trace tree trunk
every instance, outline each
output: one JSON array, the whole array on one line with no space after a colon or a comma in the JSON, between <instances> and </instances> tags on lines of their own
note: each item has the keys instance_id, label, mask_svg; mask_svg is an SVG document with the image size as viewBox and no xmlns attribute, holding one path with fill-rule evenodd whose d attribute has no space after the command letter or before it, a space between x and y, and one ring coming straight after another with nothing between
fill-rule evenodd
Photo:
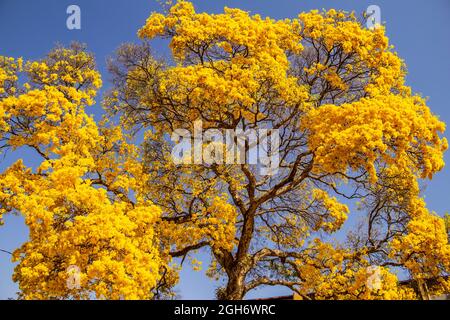
<instances>
[{"instance_id":1,"label":"tree trunk","mask_svg":"<svg viewBox=\"0 0 450 320\"><path fill-rule=\"evenodd\" d=\"M422 279L418 279L417 282L419 290L420 295L422 300L430 300L430 297L428 287L426 283L427 282Z\"/></svg>"},{"instance_id":2,"label":"tree trunk","mask_svg":"<svg viewBox=\"0 0 450 320\"><path fill-rule=\"evenodd\" d=\"M229 260L222 264L227 271L228 279L227 285L223 294L222 298L226 300L242 300L245 294L245 282L246 276L251 267L251 261L248 260L248 254L247 256L254 231L254 217L257 207L253 204L244 214L244 223L241 236L237 250L236 257Z\"/></svg>"},{"instance_id":3,"label":"tree trunk","mask_svg":"<svg viewBox=\"0 0 450 320\"><path fill-rule=\"evenodd\" d=\"M226 300L242 300L244 296L245 292L244 293L245 276L242 272L238 272L234 273L230 276L229 277L227 285L225 291L223 299Z\"/></svg>"}]
</instances>

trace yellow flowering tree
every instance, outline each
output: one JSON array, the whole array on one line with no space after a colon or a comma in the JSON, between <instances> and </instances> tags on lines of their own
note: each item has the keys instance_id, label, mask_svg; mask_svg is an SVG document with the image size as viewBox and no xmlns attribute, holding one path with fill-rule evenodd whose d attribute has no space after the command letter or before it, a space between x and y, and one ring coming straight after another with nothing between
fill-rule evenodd
<instances>
[{"instance_id":1,"label":"yellow flowering tree","mask_svg":"<svg viewBox=\"0 0 450 320\"><path fill-rule=\"evenodd\" d=\"M104 123L97 125L92 118L85 113L85 107L93 104L96 91L101 85L100 75L95 69L93 57L80 44L67 48L56 48L43 60L24 63L20 60L0 57L0 68L2 76L0 83L1 137L3 150L19 152L25 148L33 149L40 160L34 168L26 166L22 160L17 161L0 175L0 196L1 214L10 212L22 214L29 229L29 240L13 253L13 260L18 262L13 277L19 284L21 297L27 299L84 298L94 297L115 299L152 298L165 265L159 252L154 226L162 212L141 194L142 183L146 178L137 149L120 130ZM27 83L19 84L19 74L28 79Z\"/></svg>"},{"instance_id":2,"label":"yellow flowering tree","mask_svg":"<svg viewBox=\"0 0 450 320\"><path fill-rule=\"evenodd\" d=\"M209 248L212 258L208 273L211 277L225 279L225 286L218 290L218 298L242 299L247 292L264 285L282 285L290 288L304 299L397 299L418 297L416 291L399 285L396 272L403 269L413 280L441 279L439 288L444 288L450 264L450 248L447 241L443 219L428 211L420 195L419 180L429 179L444 166L443 153L447 148L447 141L440 136L446 127L429 109L425 100L405 85L406 67L391 46L382 26L369 30L351 13L336 10L303 12L293 19L275 20L228 7L220 14L197 13L189 1L178 1L163 13L152 13L137 35L144 40L142 45L123 45L109 66L114 78L114 87L105 100L105 105L112 115L120 115L122 126L145 135L145 157L149 175L148 196L161 210L164 229L160 231L162 243L172 257L184 256L200 248ZM257 165L216 162L173 163L170 154L172 145L167 136L180 128L194 133L196 120L202 120L202 130L275 128L280 130L280 164L276 175L260 175ZM172 56L167 62L154 58L147 40L159 37L168 41ZM333 241L330 235L342 230L352 206L354 214L365 217L359 227L352 227L345 241ZM368 285L374 277L381 281L381 285ZM213 209L220 199L220 212Z\"/></svg>"},{"instance_id":3,"label":"yellow flowering tree","mask_svg":"<svg viewBox=\"0 0 450 320\"><path fill-rule=\"evenodd\" d=\"M407 299L420 297L416 289L399 285L396 270L405 272L422 287L432 278L434 293L449 289L450 252L444 219L429 211L420 195L419 181L430 178L444 166L443 155L448 143L441 136L446 127L430 110L425 100L405 85L405 65L390 46L382 26L369 31L353 14L337 10L303 12L293 19L275 20L228 7L220 14L197 13L190 2L180 0L162 14L153 12L138 33L144 44L124 44L109 63L114 85L103 101L107 116L97 124L85 111L102 85L92 57L83 47L55 48L44 60L24 62L15 58L0 57L0 137L3 150L16 152L29 147L41 161L34 168L19 160L0 175L0 214L21 213L30 231L30 239L12 254L17 263L14 275L24 299L63 298L152 299L169 294L178 280L179 263L199 248L212 253L208 276L226 281L216 294L219 299L242 299L250 291L262 286L282 285L291 289L302 299ZM193 164L179 163L172 158L173 142L167 137L179 128L194 132L196 120L202 120L202 133L208 130L271 128L279 129L279 169L274 175L261 175L257 164L198 161ZM168 40L173 55L166 61L154 57L147 41L158 37ZM347 232L346 241L332 241L333 235L344 231L349 214L365 217ZM192 261L196 270L202 262Z\"/></svg>"}]
</instances>

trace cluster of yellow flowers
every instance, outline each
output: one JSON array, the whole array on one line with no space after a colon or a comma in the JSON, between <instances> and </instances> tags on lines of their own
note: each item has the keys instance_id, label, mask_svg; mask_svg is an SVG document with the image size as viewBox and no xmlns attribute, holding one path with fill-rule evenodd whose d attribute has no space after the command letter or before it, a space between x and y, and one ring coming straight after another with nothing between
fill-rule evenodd
<instances>
[{"instance_id":1,"label":"cluster of yellow flowers","mask_svg":"<svg viewBox=\"0 0 450 320\"><path fill-rule=\"evenodd\" d=\"M325 12L321 12L314 10L299 15L300 24L302 27L302 36L312 41L322 41L327 49L330 53L335 47L341 47L344 53L352 53L354 58L351 64L347 64L354 71L362 71L367 68L372 70L370 82L365 89L370 95L387 94L394 88L404 91L410 89L404 86L404 78L405 72L403 63L398 57L395 52L392 52L383 26L370 30L362 28L359 22L353 13L348 13L332 9ZM346 90L336 73L331 72L328 76L332 82L341 89ZM328 67L326 72L330 72Z\"/></svg>"},{"instance_id":2,"label":"cluster of yellow flowers","mask_svg":"<svg viewBox=\"0 0 450 320\"><path fill-rule=\"evenodd\" d=\"M90 106L95 102L92 100L96 93L96 90L102 86L101 78L98 72L94 68L95 64L91 56L82 50L85 49L81 46L73 49L62 48L58 47L50 53L45 61L32 61L26 63L25 70L30 75L30 80L37 84L41 87L46 85L50 85L56 87L68 97L71 101L78 101ZM84 90L77 90L82 87Z\"/></svg>"},{"instance_id":3,"label":"cluster of yellow flowers","mask_svg":"<svg viewBox=\"0 0 450 320\"><path fill-rule=\"evenodd\" d=\"M148 18L144 27L139 30L138 35L142 38L153 38L157 36L172 35L170 45L176 57L183 59L191 52L187 50L190 44L196 44L198 48L212 40L227 53L229 57L233 57L232 53L243 48L239 46L245 45L250 54L261 59L279 60L278 63L287 63L283 50L291 50L298 53L303 47L298 40L299 25L298 21L291 21L287 19L283 21L276 21L268 18L262 19L259 15L249 16L248 12L237 9L225 8L223 14L196 13L192 3L185 1L179 1L171 7L167 15L154 13ZM226 39L221 42L217 39Z\"/></svg>"},{"instance_id":4,"label":"cluster of yellow flowers","mask_svg":"<svg viewBox=\"0 0 450 320\"><path fill-rule=\"evenodd\" d=\"M296 261L297 266L296 270L299 276L303 281L298 291L304 296L313 295L315 299L334 299L345 300L362 299L366 300L371 299L386 299L390 300L409 299L416 299L414 291L410 288L399 287L397 276L389 271L387 267L372 267L363 255L355 259L355 253L347 249L337 248L316 238L310 244L305 252L305 257Z\"/></svg>"},{"instance_id":5,"label":"cluster of yellow flowers","mask_svg":"<svg viewBox=\"0 0 450 320\"><path fill-rule=\"evenodd\" d=\"M13 279L19 283L22 297L28 299L57 298L87 298L91 297L119 299L151 298L153 289L159 280L161 263L154 228L161 214L160 209L143 199L140 186L145 182L143 166L137 161L136 147L128 143L118 128L99 128L92 118L84 112L85 105L92 104L96 90L101 84L100 76L96 70L92 56L76 47L68 49L57 48L44 60L37 62L28 62L25 67L30 81L26 91L0 99L2 127L2 137L11 148L32 147L43 159L35 170L27 168L20 159L0 175L0 202L2 212L21 212L29 229L29 240L14 252L13 259L18 262ZM68 287L67 283L73 275L68 271L72 265L79 269L76 286ZM2 66L0 75L6 74ZM135 202L130 201L132 192Z\"/></svg>"},{"instance_id":6,"label":"cluster of yellow flowers","mask_svg":"<svg viewBox=\"0 0 450 320\"><path fill-rule=\"evenodd\" d=\"M373 181L377 179L375 163L380 160L385 163L422 177L432 177L433 173L443 169L444 163L442 155L448 146L447 140L439 137L439 133L445 131L445 125L434 115L430 111L422 99L416 96L406 97L391 94L362 99L356 102L339 106L333 105L325 105L310 111L304 119L304 125L312 131L309 140L310 148L315 150L317 166L314 170L328 172L345 172L348 167L356 171L362 168L369 172ZM417 151L422 155L419 159L411 158Z\"/></svg>"},{"instance_id":7,"label":"cluster of yellow flowers","mask_svg":"<svg viewBox=\"0 0 450 320\"><path fill-rule=\"evenodd\" d=\"M143 204L133 208L130 204L118 201L111 203L105 190L94 187L82 178L83 169L74 165L50 169L47 177L38 179L20 163L16 163L7 173L1 184L4 189L14 182L16 196L12 197L10 193L2 193L1 197L9 206L22 213L29 228L29 240L14 252L14 261L20 262L15 270L14 280L19 282L22 296L27 299L58 298L89 298L93 293L95 297L113 299L148 298L158 279L159 253L153 242L153 227L159 216L160 210L149 204ZM80 269L79 287L67 288L68 268L73 265Z\"/></svg>"},{"instance_id":8,"label":"cluster of yellow flowers","mask_svg":"<svg viewBox=\"0 0 450 320\"><path fill-rule=\"evenodd\" d=\"M416 279L426 279L432 277L439 278L443 270L446 271L450 270L450 249L444 220L440 217L428 211L425 207L425 203L423 199L415 199L411 201L409 209L411 214L411 219L407 225L408 233L402 236L396 237L390 244L391 250L390 254L392 258L396 259L406 267ZM450 283L446 283L447 288Z\"/></svg>"},{"instance_id":9,"label":"cluster of yellow flowers","mask_svg":"<svg viewBox=\"0 0 450 320\"><path fill-rule=\"evenodd\" d=\"M18 80L17 72L21 72L23 69L23 59L21 58L16 59L11 57L0 56L0 97L4 97L8 95L8 94L12 94L16 93L17 89L16 85Z\"/></svg>"},{"instance_id":10,"label":"cluster of yellow flowers","mask_svg":"<svg viewBox=\"0 0 450 320\"><path fill-rule=\"evenodd\" d=\"M191 2L179 1L170 10L166 16L158 13L153 13L139 32L139 37L151 39L158 36L168 36L172 39L170 45L179 64L163 71L160 75L161 81L158 85L159 91L168 94L172 103L180 104L188 99L194 106L208 100L208 119L215 120L231 115L237 118L241 115L250 121L262 116L255 107L257 101L261 105L268 96L261 93L266 86L268 91L274 91L270 98L288 106L305 106L308 98L306 87L298 83L295 77L287 75L289 64L286 51L299 53L302 49L299 33L299 22L295 20L276 21L271 19L262 19L259 15L250 16L247 12L237 9L225 8L223 14L196 13ZM196 119L199 115L196 110L187 110L187 118ZM185 61L195 61L197 64L185 65ZM137 68L131 72L144 72Z\"/></svg>"},{"instance_id":11,"label":"cluster of yellow flowers","mask_svg":"<svg viewBox=\"0 0 450 320\"><path fill-rule=\"evenodd\" d=\"M316 226L317 229L322 229L328 232L332 232L340 229L346 220L348 215L349 211L348 207L344 204L339 203L335 197L330 197L326 191L319 189L313 189L312 192L313 202L318 203L320 207L323 207L325 220L321 219Z\"/></svg>"},{"instance_id":12,"label":"cluster of yellow flowers","mask_svg":"<svg viewBox=\"0 0 450 320\"><path fill-rule=\"evenodd\" d=\"M175 250L182 251L185 247L195 243L200 243L203 241L209 242L213 250L223 249L231 252L235 243L234 239L236 231L236 216L237 218L236 208L228 203L225 198L216 196L209 205L202 213L193 215L189 221L181 225L175 223L170 221L160 221L160 236L164 239L169 239Z\"/></svg>"}]
</instances>

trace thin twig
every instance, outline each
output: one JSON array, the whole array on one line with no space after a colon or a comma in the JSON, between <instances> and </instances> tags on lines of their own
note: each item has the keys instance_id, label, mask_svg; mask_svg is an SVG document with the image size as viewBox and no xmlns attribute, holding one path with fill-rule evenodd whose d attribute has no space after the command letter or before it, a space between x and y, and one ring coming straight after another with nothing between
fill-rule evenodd
<instances>
[{"instance_id":1,"label":"thin twig","mask_svg":"<svg viewBox=\"0 0 450 320\"><path fill-rule=\"evenodd\" d=\"M0 252L3 252L8 254L13 255L12 252L6 250L0 249Z\"/></svg>"}]
</instances>

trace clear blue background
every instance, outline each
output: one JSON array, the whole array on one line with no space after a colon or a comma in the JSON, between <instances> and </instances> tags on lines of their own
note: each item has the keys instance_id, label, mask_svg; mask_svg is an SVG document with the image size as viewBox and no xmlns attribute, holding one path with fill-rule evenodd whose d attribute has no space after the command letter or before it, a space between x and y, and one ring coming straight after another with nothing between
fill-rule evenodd
<instances>
[{"instance_id":1,"label":"clear blue background","mask_svg":"<svg viewBox=\"0 0 450 320\"><path fill-rule=\"evenodd\" d=\"M222 12L224 6L237 7L266 16L277 18L295 17L299 12L315 9L330 8L353 10L360 16L371 3L381 7L381 19L386 23L388 36L401 57L406 61L409 73L407 81L415 91L429 97L429 105L434 113L439 115L443 121L450 124L449 96L450 92L450 0L411 1L343 0L326 1L308 0L268 0L238 1L211 0L207 1L194 1L197 11ZM109 76L106 71L105 61L122 42L137 42L136 32L144 23L150 12L160 10L159 4L154 0L42 0L38 1L10 0L0 0L0 55L37 59L42 57L57 43L68 44L74 40L86 43L90 51L94 52L105 83L105 89L109 86ZM181 283L177 288L179 297L187 299L213 299L217 284L207 279L203 272L193 272L187 262L181 274ZM425 193L428 207L442 215L450 210L449 193L450 165L429 182ZM20 217L7 216L5 225L0 228L0 248L12 251L27 239L27 231ZM0 251L0 299L13 298L18 289L11 279L13 266L8 255ZM71 4L77 4L81 8L82 30L71 30L66 29L66 8ZM0 163L1 172L17 158L24 158L26 164L33 165L33 154L21 149L22 153L5 157ZM282 288L267 288L252 292L247 298L289 294L289 290ZM161 41L155 41L154 46L156 55L166 55L168 50ZM101 107L98 105L89 109L98 119L102 112ZM450 164L450 153L446 154L446 162ZM200 253L200 257L208 259L207 253Z\"/></svg>"}]
</instances>

